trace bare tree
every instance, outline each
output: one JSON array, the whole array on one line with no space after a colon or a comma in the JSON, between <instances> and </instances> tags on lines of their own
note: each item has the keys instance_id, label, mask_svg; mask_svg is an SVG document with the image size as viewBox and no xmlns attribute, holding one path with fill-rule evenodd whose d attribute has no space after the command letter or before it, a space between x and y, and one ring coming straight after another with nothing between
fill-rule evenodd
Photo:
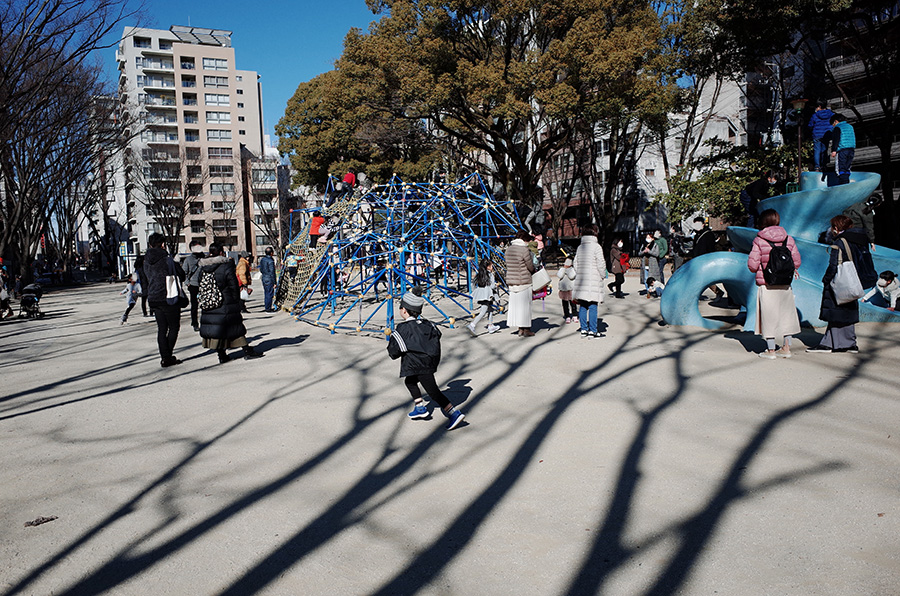
<instances>
[{"instance_id":1,"label":"bare tree","mask_svg":"<svg viewBox=\"0 0 900 596\"><path fill-rule=\"evenodd\" d=\"M135 200L143 205L166 238L166 246L170 253L175 253L178 249L179 239L187 224L187 216L191 213L192 205L202 194L204 182L210 178L208 168L205 168L201 158L188 152L184 146L175 152L164 149L145 148L141 155L132 155L133 164L130 170ZM144 136L161 134L166 135L174 134L166 132L160 133L144 130Z\"/></svg>"}]
</instances>

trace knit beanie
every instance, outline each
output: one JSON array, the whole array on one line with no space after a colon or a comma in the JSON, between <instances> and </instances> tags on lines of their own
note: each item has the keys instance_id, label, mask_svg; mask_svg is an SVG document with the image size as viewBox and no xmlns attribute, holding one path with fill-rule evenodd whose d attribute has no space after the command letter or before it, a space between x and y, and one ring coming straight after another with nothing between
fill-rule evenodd
<instances>
[{"instance_id":1,"label":"knit beanie","mask_svg":"<svg viewBox=\"0 0 900 596\"><path fill-rule=\"evenodd\" d=\"M422 312L425 300L422 296L423 291L421 287L416 286L402 296L400 306L405 309L411 314L418 315Z\"/></svg>"}]
</instances>

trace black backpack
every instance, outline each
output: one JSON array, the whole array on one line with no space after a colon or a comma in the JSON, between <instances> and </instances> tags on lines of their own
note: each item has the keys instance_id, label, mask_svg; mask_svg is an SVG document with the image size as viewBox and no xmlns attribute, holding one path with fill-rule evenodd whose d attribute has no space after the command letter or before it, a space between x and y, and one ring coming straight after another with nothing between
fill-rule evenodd
<instances>
[{"instance_id":1,"label":"black backpack","mask_svg":"<svg viewBox=\"0 0 900 596\"><path fill-rule=\"evenodd\" d=\"M201 273L198 295L198 304L201 310L206 311L216 309L222 306L224 298L216 282L215 275L211 272L205 271Z\"/></svg>"},{"instance_id":2,"label":"black backpack","mask_svg":"<svg viewBox=\"0 0 900 596\"><path fill-rule=\"evenodd\" d=\"M792 254L789 248L787 248L787 237L780 245L767 240L771 247L767 263L763 271L763 275L766 285L775 286L790 286L793 279L795 269Z\"/></svg>"}]
</instances>

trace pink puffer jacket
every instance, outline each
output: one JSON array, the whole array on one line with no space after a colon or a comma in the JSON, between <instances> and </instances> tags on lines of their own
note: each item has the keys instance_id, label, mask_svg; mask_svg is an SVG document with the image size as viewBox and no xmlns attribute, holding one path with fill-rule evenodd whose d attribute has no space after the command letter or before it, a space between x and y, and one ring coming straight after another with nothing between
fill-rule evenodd
<instances>
[{"instance_id":1,"label":"pink puffer jacket","mask_svg":"<svg viewBox=\"0 0 900 596\"><path fill-rule=\"evenodd\" d=\"M792 255L795 269L799 269L801 262L800 254L792 237L780 226L770 226L759 231L754 241L748 260L748 269L756 274L756 285L761 286L765 285L764 270L768 263L771 246L768 241L780 244L787 238L787 246Z\"/></svg>"}]
</instances>

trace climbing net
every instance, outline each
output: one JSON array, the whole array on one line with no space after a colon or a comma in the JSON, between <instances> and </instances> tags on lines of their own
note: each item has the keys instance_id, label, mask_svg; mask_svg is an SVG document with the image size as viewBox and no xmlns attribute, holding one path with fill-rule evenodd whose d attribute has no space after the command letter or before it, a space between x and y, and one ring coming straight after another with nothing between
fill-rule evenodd
<instances>
[{"instance_id":1,"label":"climbing net","mask_svg":"<svg viewBox=\"0 0 900 596\"><path fill-rule=\"evenodd\" d=\"M309 222L293 239L285 255L277 297L278 304L299 320L328 328L333 333L339 331L389 334L394 328L394 302L413 286L425 286L425 300L438 312L438 318L427 312L428 319L453 326L457 319L470 317L476 307L471 298L478 264L483 258L492 261L500 284L506 272L501 245L511 240L521 223L513 203L493 197L478 174L473 174L456 183L406 183L396 177L387 184L376 186L358 197L340 196L325 210L326 229L315 247L310 247Z\"/></svg>"}]
</instances>

